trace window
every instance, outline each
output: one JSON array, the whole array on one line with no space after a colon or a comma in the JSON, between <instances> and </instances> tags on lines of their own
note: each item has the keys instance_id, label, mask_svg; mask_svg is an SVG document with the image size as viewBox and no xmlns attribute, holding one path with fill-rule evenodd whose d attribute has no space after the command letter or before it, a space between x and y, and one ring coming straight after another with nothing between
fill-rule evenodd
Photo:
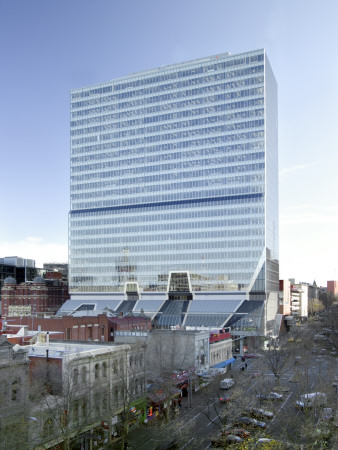
<instances>
[{"instance_id":1,"label":"window","mask_svg":"<svg viewBox=\"0 0 338 450\"><path fill-rule=\"evenodd\" d=\"M86 383L87 381L87 368L85 367L83 367L81 373L82 371L81 376L81 381L82 383Z\"/></svg>"},{"instance_id":2,"label":"window","mask_svg":"<svg viewBox=\"0 0 338 450\"><path fill-rule=\"evenodd\" d=\"M100 377L100 368L99 364L96 364L94 370L95 379L99 379Z\"/></svg>"},{"instance_id":3,"label":"window","mask_svg":"<svg viewBox=\"0 0 338 450\"><path fill-rule=\"evenodd\" d=\"M14 401L18 401L19 399L19 380L16 380L12 382L11 400Z\"/></svg>"},{"instance_id":4,"label":"window","mask_svg":"<svg viewBox=\"0 0 338 450\"><path fill-rule=\"evenodd\" d=\"M114 402L116 406L119 404L119 393L118 388L115 388L114 391Z\"/></svg>"},{"instance_id":5,"label":"window","mask_svg":"<svg viewBox=\"0 0 338 450\"><path fill-rule=\"evenodd\" d=\"M94 404L95 414L98 415L100 414L100 405L101 397L99 393L96 393L94 397Z\"/></svg>"},{"instance_id":6,"label":"window","mask_svg":"<svg viewBox=\"0 0 338 450\"><path fill-rule=\"evenodd\" d=\"M81 402L81 415L83 419L85 419L87 415L87 404L85 399L84 398Z\"/></svg>"},{"instance_id":7,"label":"window","mask_svg":"<svg viewBox=\"0 0 338 450\"><path fill-rule=\"evenodd\" d=\"M73 407L73 419L75 422L78 421L79 417L79 405L78 401L75 401Z\"/></svg>"},{"instance_id":8,"label":"window","mask_svg":"<svg viewBox=\"0 0 338 450\"><path fill-rule=\"evenodd\" d=\"M77 385L78 383L78 370L76 367L73 371L73 381L74 385Z\"/></svg>"},{"instance_id":9,"label":"window","mask_svg":"<svg viewBox=\"0 0 338 450\"><path fill-rule=\"evenodd\" d=\"M103 362L102 367L102 375L105 379L107 376L107 363L105 362Z\"/></svg>"}]
</instances>

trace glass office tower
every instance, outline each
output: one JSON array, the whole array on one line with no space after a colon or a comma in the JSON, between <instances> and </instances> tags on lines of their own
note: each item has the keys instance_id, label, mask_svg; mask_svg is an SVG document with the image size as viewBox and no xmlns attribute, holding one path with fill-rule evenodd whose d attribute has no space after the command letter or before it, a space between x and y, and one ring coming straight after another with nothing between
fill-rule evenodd
<instances>
[{"instance_id":1,"label":"glass office tower","mask_svg":"<svg viewBox=\"0 0 338 450\"><path fill-rule=\"evenodd\" d=\"M167 291L169 272L183 272L189 275L191 291L245 291L249 299L266 299L271 292L278 293L278 187L277 86L264 49L235 55L226 53L137 73L94 86L73 90L71 94L71 201L69 219L69 280L71 293L106 293L123 292L126 282L136 281L142 291Z\"/></svg>"}]
</instances>

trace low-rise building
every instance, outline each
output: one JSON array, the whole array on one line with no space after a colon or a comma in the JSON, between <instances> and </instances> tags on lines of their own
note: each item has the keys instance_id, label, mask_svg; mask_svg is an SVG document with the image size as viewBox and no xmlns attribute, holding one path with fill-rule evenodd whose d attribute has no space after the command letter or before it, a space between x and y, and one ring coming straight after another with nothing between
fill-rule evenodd
<instances>
[{"instance_id":1,"label":"low-rise building","mask_svg":"<svg viewBox=\"0 0 338 450\"><path fill-rule=\"evenodd\" d=\"M289 280L279 280L279 308L278 312L283 315L286 316L291 314L291 284Z\"/></svg>"},{"instance_id":2,"label":"low-rise building","mask_svg":"<svg viewBox=\"0 0 338 450\"><path fill-rule=\"evenodd\" d=\"M82 316L77 315L61 316L55 316L46 318L40 317L12 317L8 322L4 321L4 326L6 334L17 334L21 328L25 328L24 332L21 332L22 340L20 344L28 341L27 336L32 337L37 331L50 333L50 339L60 339L82 341L97 341L112 342L114 341L122 343L134 342L133 337L146 334L147 330L151 330L151 321L148 317L142 316L110 316L106 314L108 313L95 315L85 315L85 310Z\"/></svg>"},{"instance_id":3,"label":"low-rise building","mask_svg":"<svg viewBox=\"0 0 338 450\"><path fill-rule=\"evenodd\" d=\"M147 354L150 360L155 364L156 360L166 368L172 370L182 370L193 367L196 371L201 370L207 370L209 367L209 330L189 330L175 329L171 330L155 329L149 333L147 340ZM160 357L162 360L158 361Z\"/></svg>"},{"instance_id":4,"label":"low-rise building","mask_svg":"<svg viewBox=\"0 0 338 450\"><path fill-rule=\"evenodd\" d=\"M46 449L65 442L91 447L93 438L101 444L109 442L111 438L121 427L121 423L127 417L131 406L141 397L145 395L144 357L144 347L140 345L123 345L64 341L52 342L47 341L43 343L27 346L30 360L31 391L32 397L36 393L37 402L32 406L31 414L36 420L36 426L30 440ZM138 413L135 407L135 415Z\"/></svg>"},{"instance_id":5,"label":"low-rise building","mask_svg":"<svg viewBox=\"0 0 338 450\"><path fill-rule=\"evenodd\" d=\"M210 353L210 367L219 368L225 368L232 364L234 360L232 356L232 342L231 334L229 329L211 330L209 339Z\"/></svg>"},{"instance_id":6,"label":"low-rise building","mask_svg":"<svg viewBox=\"0 0 338 450\"><path fill-rule=\"evenodd\" d=\"M291 315L300 318L308 318L308 284L302 283L295 284L291 284Z\"/></svg>"},{"instance_id":7,"label":"low-rise building","mask_svg":"<svg viewBox=\"0 0 338 450\"><path fill-rule=\"evenodd\" d=\"M28 395L28 365L29 363L27 350L18 346L15 346L7 340L6 336L0 336L0 447L4 450L10 450L19 448L23 448L27 441L28 435L29 418Z\"/></svg>"},{"instance_id":8,"label":"low-rise building","mask_svg":"<svg viewBox=\"0 0 338 450\"><path fill-rule=\"evenodd\" d=\"M338 295L338 281L333 280L331 281L327 281L327 292L328 292L334 295Z\"/></svg>"},{"instance_id":9,"label":"low-rise building","mask_svg":"<svg viewBox=\"0 0 338 450\"><path fill-rule=\"evenodd\" d=\"M68 264L64 263L44 263L43 266L43 270L47 272L57 272L61 273L61 278L65 281L69 280L68 279Z\"/></svg>"},{"instance_id":10,"label":"low-rise building","mask_svg":"<svg viewBox=\"0 0 338 450\"><path fill-rule=\"evenodd\" d=\"M58 279L45 279L40 276L36 276L33 280L18 284L14 277L7 277L4 282L1 292L2 303L1 308L1 313L3 318L14 317L54 315L68 298L68 284Z\"/></svg>"}]
</instances>

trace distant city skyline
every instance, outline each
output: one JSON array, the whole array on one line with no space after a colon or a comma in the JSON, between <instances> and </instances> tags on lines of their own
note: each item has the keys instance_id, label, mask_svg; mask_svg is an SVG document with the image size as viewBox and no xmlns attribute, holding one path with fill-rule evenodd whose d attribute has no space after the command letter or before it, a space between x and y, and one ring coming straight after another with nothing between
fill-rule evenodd
<instances>
[{"instance_id":1,"label":"distant city skyline","mask_svg":"<svg viewBox=\"0 0 338 450\"><path fill-rule=\"evenodd\" d=\"M155 0L100 2L100 9L95 2L85 0L69 2L62 0L55 2L17 0L13 2L2 2L0 9L2 71L0 89L2 101L0 138L2 153L1 187L2 191L2 219L0 223L0 257L19 256L35 260L40 268L44 262L68 262L69 167L69 98L71 89L90 85L161 65L177 63L228 51L234 54L265 47L278 82L279 105L280 278L289 278L321 285L338 277L336 258L338 247L337 227L338 219L336 166L338 138L335 131L338 115L338 89L337 85L338 65L335 46L338 36L336 21L338 4L333 0L321 4L316 1L286 1L281 3L244 1L239 4L220 0L159 2Z\"/></svg>"}]
</instances>

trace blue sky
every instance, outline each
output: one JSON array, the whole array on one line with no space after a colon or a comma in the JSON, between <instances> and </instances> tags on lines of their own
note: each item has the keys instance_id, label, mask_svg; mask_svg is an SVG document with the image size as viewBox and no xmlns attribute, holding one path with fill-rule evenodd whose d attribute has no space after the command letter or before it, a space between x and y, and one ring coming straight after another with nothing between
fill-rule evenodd
<instances>
[{"instance_id":1,"label":"blue sky","mask_svg":"<svg viewBox=\"0 0 338 450\"><path fill-rule=\"evenodd\" d=\"M279 86L280 245L280 276L325 285L328 279L337 279L338 221L338 151L338 60L337 53L338 31L338 2L334 0L319 1L305 0L73 0L0 0L0 52L1 57L0 86L0 147L1 151L0 182L1 194L0 257L16 255L36 260L38 266L50 261L67 261L67 236L69 201L69 147L70 89L103 82L134 72L228 51L233 54L265 47Z\"/></svg>"}]
</instances>

